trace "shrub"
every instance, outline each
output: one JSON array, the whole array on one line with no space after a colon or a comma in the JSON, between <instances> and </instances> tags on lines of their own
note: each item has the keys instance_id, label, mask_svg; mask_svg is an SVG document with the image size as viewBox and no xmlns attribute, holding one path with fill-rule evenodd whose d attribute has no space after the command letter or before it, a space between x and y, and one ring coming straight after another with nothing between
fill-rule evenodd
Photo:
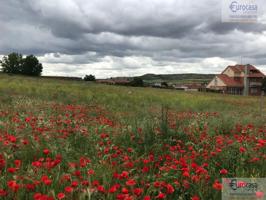
<instances>
[{"instance_id":1,"label":"shrub","mask_svg":"<svg viewBox=\"0 0 266 200\"><path fill-rule=\"evenodd\" d=\"M129 84L130 86L139 87L143 87L144 85L144 84L143 80L139 77L134 77L134 78Z\"/></svg>"},{"instance_id":2,"label":"shrub","mask_svg":"<svg viewBox=\"0 0 266 200\"><path fill-rule=\"evenodd\" d=\"M84 77L84 81L95 81L96 80L95 76L90 74L91 75L87 75Z\"/></svg>"}]
</instances>

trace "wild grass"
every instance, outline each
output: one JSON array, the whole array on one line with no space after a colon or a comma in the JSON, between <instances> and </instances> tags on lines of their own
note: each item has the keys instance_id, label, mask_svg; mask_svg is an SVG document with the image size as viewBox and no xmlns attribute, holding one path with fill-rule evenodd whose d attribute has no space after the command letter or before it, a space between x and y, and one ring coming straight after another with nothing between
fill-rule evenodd
<instances>
[{"instance_id":1,"label":"wild grass","mask_svg":"<svg viewBox=\"0 0 266 200\"><path fill-rule=\"evenodd\" d=\"M187 92L172 90L149 88L139 88L119 86L102 85L88 82L57 80L32 78L21 76L11 76L0 74L0 99L2 107L14 107L16 103L26 101L24 105L28 103L32 104L36 101L40 102L60 102L64 104L81 104L93 106L100 105L112 113L115 118L127 123L140 124L161 115L161 109L165 107L172 111L185 112L218 112L223 116L220 124L224 127L237 122L246 123L265 124L265 114L261 117L259 108L260 102L260 97L248 97L197 92ZM266 113L266 100L264 99L263 113Z\"/></svg>"}]
</instances>

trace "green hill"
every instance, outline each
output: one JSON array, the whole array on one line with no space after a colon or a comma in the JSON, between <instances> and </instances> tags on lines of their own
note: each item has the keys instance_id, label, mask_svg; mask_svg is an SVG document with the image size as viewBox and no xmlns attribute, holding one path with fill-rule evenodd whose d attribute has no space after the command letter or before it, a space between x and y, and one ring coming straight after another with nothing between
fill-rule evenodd
<instances>
[{"instance_id":1,"label":"green hill","mask_svg":"<svg viewBox=\"0 0 266 200\"><path fill-rule=\"evenodd\" d=\"M147 74L140 76L144 81L149 82L158 82L163 81L167 82L184 83L182 82L190 83L207 82L211 80L215 75L216 74L201 74L190 73L186 74Z\"/></svg>"}]
</instances>

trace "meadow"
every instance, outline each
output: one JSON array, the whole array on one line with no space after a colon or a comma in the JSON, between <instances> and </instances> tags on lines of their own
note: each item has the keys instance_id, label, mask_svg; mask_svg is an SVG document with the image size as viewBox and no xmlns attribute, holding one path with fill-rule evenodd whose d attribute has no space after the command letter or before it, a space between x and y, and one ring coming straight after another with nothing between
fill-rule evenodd
<instances>
[{"instance_id":1,"label":"meadow","mask_svg":"<svg viewBox=\"0 0 266 200\"><path fill-rule=\"evenodd\" d=\"M142 200L157 199L197 200L214 199L221 199L221 177L265 177L266 173L266 114L266 101L262 112L260 112L260 98L196 92L187 92L150 88L141 88L104 85L80 81L56 80L18 76L11 76L0 74L0 199L33 199L37 200L64 199L98 199L123 200L138 199ZM263 198L262 194L258 192L257 198Z\"/></svg>"}]
</instances>

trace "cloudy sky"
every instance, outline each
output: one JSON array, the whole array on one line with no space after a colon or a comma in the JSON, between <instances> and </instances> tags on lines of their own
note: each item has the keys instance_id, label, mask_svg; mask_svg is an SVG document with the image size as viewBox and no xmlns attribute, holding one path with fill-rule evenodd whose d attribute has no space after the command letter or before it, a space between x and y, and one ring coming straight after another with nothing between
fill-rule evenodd
<instances>
[{"instance_id":1,"label":"cloudy sky","mask_svg":"<svg viewBox=\"0 0 266 200\"><path fill-rule=\"evenodd\" d=\"M195 1L183 0L59 0L0 0L0 56L16 51L25 55L30 54L36 55L43 64L44 68L43 75L83 76L87 74L94 74L97 78L141 75L147 73L220 73L227 65L241 62L239 57L243 56L243 63L252 63L266 74L266 9L263 3L259 4L259 14L258 23L221 23L221 0L199 0Z\"/></svg>"}]
</instances>

